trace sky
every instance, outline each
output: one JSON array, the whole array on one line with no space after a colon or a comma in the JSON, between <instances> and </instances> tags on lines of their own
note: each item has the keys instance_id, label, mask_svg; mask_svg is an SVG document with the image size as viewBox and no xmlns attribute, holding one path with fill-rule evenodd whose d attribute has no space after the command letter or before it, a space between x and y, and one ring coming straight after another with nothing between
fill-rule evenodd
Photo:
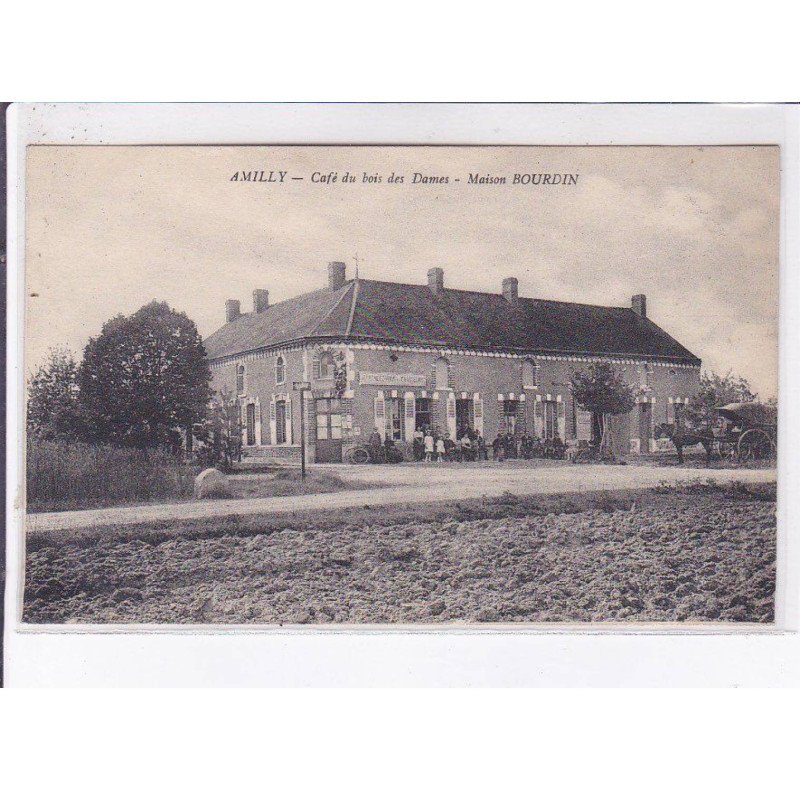
<instances>
[{"instance_id":1,"label":"sky","mask_svg":"<svg viewBox=\"0 0 800 800\"><path fill-rule=\"evenodd\" d=\"M225 299L240 298L243 312L252 309L252 289L267 288L271 304L325 285L328 261L345 261L352 278L358 253L360 277L422 284L430 267L442 267L447 287L500 293L503 277L517 276L521 296L625 307L633 294L647 294L648 316L701 359L705 369L741 374L764 398L777 395L777 355L779 219L779 152L777 147L357 147L32 146L27 151L26 348L28 372L43 361L50 346L68 347L79 355L107 318L131 313L154 298L190 315L204 337L223 325ZM512 183L514 174L575 174L575 183L527 185ZM506 184L469 184L469 174L506 176ZM448 177L448 182L411 182L415 172L428 177ZM312 181L313 174L338 176L335 182ZM248 172L264 180L231 180ZM363 182L364 174L381 176L381 182ZM402 183L388 182L391 174L405 176ZM345 172L357 176L354 183L342 181Z\"/></svg>"}]
</instances>

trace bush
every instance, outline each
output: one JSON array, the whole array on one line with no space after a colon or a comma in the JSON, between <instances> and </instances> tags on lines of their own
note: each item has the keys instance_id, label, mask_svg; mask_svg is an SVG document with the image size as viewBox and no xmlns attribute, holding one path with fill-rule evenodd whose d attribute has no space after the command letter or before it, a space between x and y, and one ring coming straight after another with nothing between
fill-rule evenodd
<instances>
[{"instance_id":1,"label":"bush","mask_svg":"<svg viewBox=\"0 0 800 800\"><path fill-rule=\"evenodd\" d=\"M164 451L102 445L48 441L33 438L28 441L27 456L27 507L30 512L99 507L163 499L177 499L192 497L195 470L179 458Z\"/></svg>"}]
</instances>

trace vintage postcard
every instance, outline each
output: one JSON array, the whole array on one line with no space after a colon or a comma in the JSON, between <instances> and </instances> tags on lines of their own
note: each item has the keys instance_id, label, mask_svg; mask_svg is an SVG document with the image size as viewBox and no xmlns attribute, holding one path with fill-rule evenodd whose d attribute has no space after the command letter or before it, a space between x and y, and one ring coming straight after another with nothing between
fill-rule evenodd
<instances>
[{"instance_id":1,"label":"vintage postcard","mask_svg":"<svg viewBox=\"0 0 800 800\"><path fill-rule=\"evenodd\" d=\"M25 151L25 482L24 623L310 626L424 625L438 627L567 624L773 624L775 620L780 150L777 146L125 146L35 144Z\"/></svg>"}]
</instances>

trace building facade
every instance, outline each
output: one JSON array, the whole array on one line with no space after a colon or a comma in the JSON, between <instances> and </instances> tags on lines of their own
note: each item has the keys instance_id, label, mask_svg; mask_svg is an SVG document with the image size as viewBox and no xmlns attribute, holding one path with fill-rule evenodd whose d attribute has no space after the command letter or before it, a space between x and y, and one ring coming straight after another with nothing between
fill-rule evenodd
<instances>
[{"instance_id":1,"label":"building facade","mask_svg":"<svg viewBox=\"0 0 800 800\"><path fill-rule=\"evenodd\" d=\"M335 261L329 265L327 287L271 306L267 290L255 290L252 313L241 314L239 301L226 301L226 324L205 341L215 392L235 393L241 410L242 440L244 457L284 460L299 460L301 428L300 396L292 383L309 382L304 412L306 448L311 461L342 462L350 445L365 441L375 429L409 453L415 428L434 428L455 438L467 426L491 441L498 433L527 434L543 439L591 440L594 420L574 402L569 389L572 375L596 362L611 362L638 394L634 411L612 419L612 442L616 453L649 452L661 446L654 436L659 423L672 421L698 389L700 360L647 318L645 296L636 295L627 309L519 298L516 278L506 278L498 295L446 289L442 269L429 270L427 285L410 285L358 279L347 281L345 264Z\"/></svg>"}]
</instances>

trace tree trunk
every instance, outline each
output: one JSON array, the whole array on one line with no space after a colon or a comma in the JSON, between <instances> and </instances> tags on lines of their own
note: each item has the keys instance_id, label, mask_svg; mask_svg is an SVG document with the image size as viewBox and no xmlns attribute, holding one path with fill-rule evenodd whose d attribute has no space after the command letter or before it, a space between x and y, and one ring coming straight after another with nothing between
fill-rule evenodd
<instances>
[{"instance_id":1,"label":"tree trunk","mask_svg":"<svg viewBox=\"0 0 800 800\"><path fill-rule=\"evenodd\" d=\"M610 414L603 412L600 416L601 430L600 453L601 457L607 457L610 455L613 442L612 441L612 434L610 420Z\"/></svg>"}]
</instances>

